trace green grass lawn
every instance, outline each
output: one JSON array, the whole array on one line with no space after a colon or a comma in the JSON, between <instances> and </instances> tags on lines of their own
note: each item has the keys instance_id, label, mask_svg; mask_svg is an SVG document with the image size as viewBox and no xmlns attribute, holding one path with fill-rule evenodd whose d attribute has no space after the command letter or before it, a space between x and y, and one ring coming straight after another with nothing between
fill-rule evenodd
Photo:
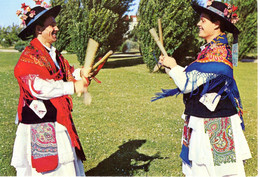
<instances>
[{"instance_id":1,"label":"green grass lawn","mask_svg":"<svg viewBox=\"0 0 260 177\"><path fill-rule=\"evenodd\" d=\"M182 100L182 96L167 98L151 103L150 100L152 96L162 88L168 89L175 88L174 84L166 74L155 74L149 73L141 58L111 58L104 68L100 72L97 77L103 83L99 84L92 80L89 90L92 96L92 102L90 106L85 106L80 98L74 96L74 110L73 115L75 124L85 152L87 160L84 163L86 175L110 175L117 176L122 175L147 176L183 176L181 169L181 160L179 157L181 146L181 135L183 123L181 117L184 107ZM19 90L18 85L13 75L13 69L19 57L20 53L0 53L0 96L1 100L0 105L0 126L1 132L0 143L0 176L12 176L16 175L14 168L10 166L13 145L17 126L14 124L19 94ZM245 167L247 176L257 176L257 140L257 69L257 63L239 63L239 65L235 70L235 75L242 100L244 111L244 118L246 126L245 134L251 150L253 158L246 162ZM68 54L64 56L69 60L71 65L78 67L78 63L75 56Z\"/></svg>"}]
</instances>

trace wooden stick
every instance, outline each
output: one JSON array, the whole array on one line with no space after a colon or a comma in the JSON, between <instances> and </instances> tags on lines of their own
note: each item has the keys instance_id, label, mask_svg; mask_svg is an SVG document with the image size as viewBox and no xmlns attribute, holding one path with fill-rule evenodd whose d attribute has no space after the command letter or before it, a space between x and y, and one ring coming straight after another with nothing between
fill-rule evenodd
<instances>
[{"instance_id":1,"label":"wooden stick","mask_svg":"<svg viewBox=\"0 0 260 177\"><path fill-rule=\"evenodd\" d=\"M108 52L107 52L105 56L96 63L94 65L92 69L93 70L97 68L100 64L106 61L109 56L113 54L113 51L111 50Z\"/></svg>"},{"instance_id":2,"label":"wooden stick","mask_svg":"<svg viewBox=\"0 0 260 177\"><path fill-rule=\"evenodd\" d=\"M168 55L165 49L160 41L160 40L157 34L155 29L153 28L148 31L151 33L151 34L157 45L161 51L164 56L168 56Z\"/></svg>"},{"instance_id":3,"label":"wooden stick","mask_svg":"<svg viewBox=\"0 0 260 177\"><path fill-rule=\"evenodd\" d=\"M163 36L161 23L161 19L159 18L158 20L158 24L159 36L161 44L164 45L163 40Z\"/></svg>"},{"instance_id":4,"label":"wooden stick","mask_svg":"<svg viewBox=\"0 0 260 177\"><path fill-rule=\"evenodd\" d=\"M163 45L163 36L161 23L161 19L159 17L158 20L158 24L159 38L162 45ZM162 67L159 63L159 61L154 67L153 72L156 72Z\"/></svg>"},{"instance_id":5,"label":"wooden stick","mask_svg":"<svg viewBox=\"0 0 260 177\"><path fill-rule=\"evenodd\" d=\"M96 52L99 46L99 43L94 40L91 38L89 38L85 57L85 62L84 67L92 67L95 58ZM84 88L84 95L87 95L86 93L88 92L87 88ZM86 98L88 97L84 96L84 103L86 103L85 99L88 99ZM81 95L81 93L80 93L76 96L80 97ZM83 80L85 81L84 78Z\"/></svg>"},{"instance_id":6,"label":"wooden stick","mask_svg":"<svg viewBox=\"0 0 260 177\"><path fill-rule=\"evenodd\" d=\"M89 38L88 43L88 44L85 57L85 62L84 67L92 67L92 65L93 65L96 53L97 50L99 46L99 43L94 40L91 38Z\"/></svg>"}]
</instances>

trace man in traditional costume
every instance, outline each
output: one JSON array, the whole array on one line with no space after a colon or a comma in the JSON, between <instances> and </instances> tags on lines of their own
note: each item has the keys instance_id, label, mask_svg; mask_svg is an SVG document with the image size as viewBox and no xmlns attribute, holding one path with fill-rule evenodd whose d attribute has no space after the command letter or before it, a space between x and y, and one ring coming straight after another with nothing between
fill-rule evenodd
<instances>
[{"instance_id":1,"label":"man in traditional costume","mask_svg":"<svg viewBox=\"0 0 260 177\"><path fill-rule=\"evenodd\" d=\"M56 6L52 8L45 3L41 6L37 6L32 9L24 3L21 8L26 12L17 11L17 14L22 16L23 23L26 27L18 35L21 39L26 40L32 38L29 46L27 46L21 55L14 71L15 76L19 84L20 90L20 95L18 107L17 120L19 123L14 144L11 165L15 167L17 172L17 176L39 176L43 175L64 176L83 176L85 175L82 161L86 159L73 122L71 113L72 109L72 99L70 95L77 93L82 93L84 89L84 83L80 76L88 77L92 68L76 69L75 71L63 57L51 44L57 40L58 29L55 18L61 10L61 6ZM37 5L41 5L42 0L35 0Z\"/></svg>"},{"instance_id":2,"label":"man in traditional costume","mask_svg":"<svg viewBox=\"0 0 260 177\"><path fill-rule=\"evenodd\" d=\"M178 94L183 94L185 109L183 117L185 121L182 142L182 150L180 156L183 161L183 173L187 176L245 176L244 165L245 160L251 158L251 154L247 142L243 133L244 125L242 116L243 112L238 89L233 76L233 67L237 62L237 38L239 31L234 24L238 19L237 14L234 13L237 7L211 0L207 2L207 7L203 7L198 5L193 5L194 10L200 14L200 20L197 25L199 29L199 36L207 41L195 61L185 68L178 66L174 58L161 56L160 63L167 68L166 71L174 81L178 88L177 89L163 90L163 93L158 93L154 100ZM234 38L233 51L228 44L226 32L225 31L233 33Z\"/></svg>"}]
</instances>

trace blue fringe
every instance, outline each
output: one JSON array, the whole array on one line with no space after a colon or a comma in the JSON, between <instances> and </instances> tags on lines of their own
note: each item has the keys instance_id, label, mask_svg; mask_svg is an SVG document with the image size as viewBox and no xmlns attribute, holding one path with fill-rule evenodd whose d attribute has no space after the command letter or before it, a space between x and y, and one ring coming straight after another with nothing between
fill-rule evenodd
<instances>
[{"instance_id":1,"label":"blue fringe","mask_svg":"<svg viewBox=\"0 0 260 177\"><path fill-rule=\"evenodd\" d=\"M156 93L157 96L156 97L152 97L151 102L156 101L156 100L170 96L177 95L181 93L181 91L177 88L175 89L162 89L162 92L160 92Z\"/></svg>"}]
</instances>

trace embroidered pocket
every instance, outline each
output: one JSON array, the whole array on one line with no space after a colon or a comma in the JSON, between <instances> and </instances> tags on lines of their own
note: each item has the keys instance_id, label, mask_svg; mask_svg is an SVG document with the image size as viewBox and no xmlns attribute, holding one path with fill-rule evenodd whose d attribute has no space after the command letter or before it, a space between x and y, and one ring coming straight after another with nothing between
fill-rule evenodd
<instances>
[{"instance_id":1,"label":"embroidered pocket","mask_svg":"<svg viewBox=\"0 0 260 177\"><path fill-rule=\"evenodd\" d=\"M30 105L29 107L31 108L38 117L42 119L46 114L47 112L47 110L42 100L33 100Z\"/></svg>"},{"instance_id":2,"label":"embroidered pocket","mask_svg":"<svg viewBox=\"0 0 260 177\"><path fill-rule=\"evenodd\" d=\"M58 164L58 156L57 145L55 128L55 124L52 122L45 122L47 123L33 124L31 126L31 153L32 167L36 169L37 172L45 172L53 170L57 168Z\"/></svg>"},{"instance_id":3,"label":"embroidered pocket","mask_svg":"<svg viewBox=\"0 0 260 177\"><path fill-rule=\"evenodd\" d=\"M224 117L222 118L210 118L204 119L205 132L209 135L209 139L211 144L211 149L213 156L214 166L220 166L224 164L233 163L237 162L236 161L235 144L234 145L233 131L231 125L231 119L228 117Z\"/></svg>"}]
</instances>

